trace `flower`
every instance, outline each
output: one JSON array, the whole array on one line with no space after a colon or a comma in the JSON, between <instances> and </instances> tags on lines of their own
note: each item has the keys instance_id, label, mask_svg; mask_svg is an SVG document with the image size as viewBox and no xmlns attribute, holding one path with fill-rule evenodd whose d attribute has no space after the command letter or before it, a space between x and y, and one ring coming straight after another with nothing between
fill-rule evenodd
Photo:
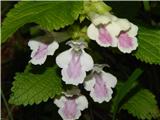
<instances>
[{"instance_id":1,"label":"flower","mask_svg":"<svg viewBox=\"0 0 160 120\"><path fill-rule=\"evenodd\" d=\"M137 39L135 36L136 36L138 31L138 27L135 25L131 23L131 26L129 30L121 32L120 33L117 39L118 39L118 47L121 52L126 53L131 53L134 49L135 51L138 46Z\"/></svg>"},{"instance_id":2,"label":"flower","mask_svg":"<svg viewBox=\"0 0 160 120\"><path fill-rule=\"evenodd\" d=\"M81 83L83 83L84 79L86 76L86 71L88 71L92 69L93 67L93 60L91 56L84 51L84 49L86 46L87 45L83 42L77 41L71 41L68 43L71 47L70 49L63 52L56 57L56 62L59 67L62 68L61 75L62 73L62 79L66 84L70 84L77 85Z\"/></svg>"},{"instance_id":3,"label":"flower","mask_svg":"<svg viewBox=\"0 0 160 120\"><path fill-rule=\"evenodd\" d=\"M111 13L107 13L104 15L99 15L95 14L91 19L92 19L92 23L91 24L88 28L87 30L87 34L89 38L96 41L100 46L105 47L110 47L108 46L116 47L117 45L117 38L116 38L119 34L121 31L125 31L129 29L130 28L130 24L128 20L126 19L120 19L115 16L110 14Z\"/></svg>"},{"instance_id":4,"label":"flower","mask_svg":"<svg viewBox=\"0 0 160 120\"><path fill-rule=\"evenodd\" d=\"M116 77L109 73L103 71L102 68L104 66L99 65L95 65L95 67L94 67L92 75L89 78L89 79L84 82L84 86L87 91L90 91L90 95L94 101L100 103L105 102L103 101L109 102L112 97L112 92L113 94L112 88L114 88L117 82L117 81Z\"/></svg>"},{"instance_id":5,"label":"flower","mask_svg":"<svg viewBox=\"0 0 160 120\"><path fill-rule=\"evenodd\" d=\"M47 55L53 55L56 50L57 48L58 50L59 44L55 41L54 41L50 44L48 45L44 43L34 40L30 40L28 43L28 45L32 51L31 56L32 59L28 62L30 62L35 65L39 64L40 65L44 63L47 57Z\"/></svg>"},{"instance_id":6,"label":"flower","mask_svg":"<svg viewBox=\"0 0 160 120\"><path fill-rule=\"evenodd\" d=\"M58 112L63 119L64 120L73 120L78 119L81 115L81 111L82 111L87 108L88 108L88 102L85 96L81 95L77 96L69 96L71 97L66 96L62 96L58 99L55 99L54 102L60 109L59 108Z\"/></svg>"}]
</instances>

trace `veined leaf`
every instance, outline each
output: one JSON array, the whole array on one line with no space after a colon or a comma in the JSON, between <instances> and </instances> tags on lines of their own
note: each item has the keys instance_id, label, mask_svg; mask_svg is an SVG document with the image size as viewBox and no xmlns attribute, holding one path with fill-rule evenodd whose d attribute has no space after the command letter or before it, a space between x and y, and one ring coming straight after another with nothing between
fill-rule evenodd
<instances>
[{"instance_id":1,"label":"veined leaf","mask_svg":"<svg viewBox=\"0 0 160 120\"><path fill-rule=\"evenodd\" d=\"M160 64L160 30L150 29L142 27L140 27L138 35L138 40L139 44L138 49L134 55L136 56L136 58L147 63L154 64Z\"/></svg>"},{"instance_id":2,"label":"veined leaf","mask_svg":"<svg viewBox=\"0 0 160 120\"><path fill-rule=\"evenodd\" d=\"M157 102L154 95L148 90L146 89L142 89L138 92L127 101L122 107L122 109L126 110L131 114L139 119L143 119L144 120L144 119L151 120L152 118L157 119L159 116L160 118L160 111L158 107Z\"/></svg>"},{"instance_id":3,"label":"veined leaf","mask_svg":"<svg viewBox=\"0 0 160 120\"><path fill-rule=\"evenodd\" d=\"M40 25L42 27L50 31L54 29L58 30L56 29L62 28L67 25L71 24L77 19L83 8L83 2L79 1L69 1L71 2L65 1L38 1L40 2L32 1L22 1L15 5L15 6L7 15L7 16L4 21L2 27L2 37L1 42L4 43L7 39L9 37L19 28L25 24L28 23L36 23Z\"/></svg>"},{"instance_id":4,"label":"veined leaf","mask_svg":"<svg viewBox=\"0 0 160 120\"><path fill-rule=\"evenodd\" d=\"M15 81L13 83L12 92L11 96L9 100L9 103L17 105L25 105L29 104L31 105L35 103L38 104L43 101L47 101L49 98L53 98L56 94L60 94L62 90L61 87L61 78L56 75L56 67L52 67L54 68L47 68L47 70L42 74L34 74L27 72L21 73L17 73L15 77Z\"/></svg>"}]
</instances>

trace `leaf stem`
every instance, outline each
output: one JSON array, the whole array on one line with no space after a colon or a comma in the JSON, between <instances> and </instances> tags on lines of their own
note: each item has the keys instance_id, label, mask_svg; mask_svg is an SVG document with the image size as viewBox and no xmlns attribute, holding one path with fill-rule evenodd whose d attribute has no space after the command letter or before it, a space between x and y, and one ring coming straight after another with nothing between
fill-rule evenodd
<instances>
[{"instance_id":1,"label":"leaf stem","mask_svg":"<svg viewBox=\"0 0 160 120\"><path fill-rule=\"evenodd\" d=\"M8 116L10 120L14 120L11 112L7 103L7 101L1 88L1 95L6 108L8 115Z\"/></svg>"}]
</instances>

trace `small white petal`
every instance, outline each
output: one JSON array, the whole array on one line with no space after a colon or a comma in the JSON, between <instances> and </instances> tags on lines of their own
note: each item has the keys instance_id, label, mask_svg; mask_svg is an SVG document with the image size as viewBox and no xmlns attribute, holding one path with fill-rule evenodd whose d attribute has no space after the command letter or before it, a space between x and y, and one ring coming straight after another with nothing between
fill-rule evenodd
<instances>
[{"instance_id":1,"label":"small white petal","mask_svg":"<svg viewBox=\"0 0 160 120\"><path fill-rule=\"evenodd\" d=\"M85 71L89 71L93 68L94 64L92 57L83 50L82 49L82 53L80 59L81 64L82 68L82 72L84 69Z\"/></svg>"},{"instance_id":2,"label":"small white petal","mask_svg":"<svg viewBox=\"0 0 160 120\"><path fill-rule=\"evenodd\" d=\"M106 26L106 28L111 35L112 36L116 36L114 37L118 36L121 30L121 28L115 23L117 22L113 22L109 24Z\"/></svg>"},{"instance_id":3,"label":"small white petal","mask_svg":"<svg viewBox=\"0 0 160 120\"><path fill-rule=\"evenodd\" d=\"M31 39L28 43L28 45L32 51L31 56L32 57L33 57L39 48L41 46L45 46L47 45L43 43L38 41L32 40Z\"/></svg>"},{"instance_id":4,"label":"small white petal","mask_svg":"<svg viewBox=\"0 0 160 120\"><path fill-rule=\"evenodd\" d=\"M112 38L112 43L109 45L103 44L98 40L96 40L99 45L105 47L110 47L108 46L117 47L118 41L117 37L115 36L118 36L121 30L120 27L119 27L113 22L109 24L106 26L107 31L108 31Z\"/></svg>"},{"instance_id":5,"label":"small white petal","mask_svg":"<svg viewBox=\"0 0 160 120\"><path fill-rule=\"evenodd\" d=\"M47 57L47 50L48 46L47 45L40 42L33 41L28 43L30 44L28 45L31 45L33 50L31 54L31 58L33 58L28 62L30 62L35 65L39 65L38 64L40 65L44 63ZM34 44L35 42L35 46Z\"/></svg>"},{"instance_id":6,"label":"small white petal","mask_svg":"<svg viewBox=\"0 0 160 120\"><path fill-rule=\"evenodd\" d=\"M136 36L138 32L138 27L132 23L131 22L131 27L128 32L127 32L129 36Z\"/></svg>"},{"instance_id":7,"label":"small white petal","mask_svg":"<svg viewBox=\"0 0 160 120\"><path fill-rule=\"evenodd\" d=\"M67 119L63 112L63 108L60 108L58 111L59 115L61 116L63 120L66 120Z\"/></svg>"},{"instance_id":8,"label":"small white petal","mask_svg":"<svg viewBox=\"0 0 160 120\"><path fill-rule=\"evenodd\" d=\"M33 58L28 62L30 62L35 65L41 65L46 61L47 57L47 55L53 55L55 50L57 49L57 44L54 43L56 42L54 42L48 46L49 45L44 44L44 43L33 40L30 40L28 44L28 45L31 49L32 50L33 50L31 54L31 58ZM52 47L54 46L55 48Z\"/></svg>"},{"instance_id":9,"label":"small white petal","mask_svg":"<svg viewBox=\"0 0 160 120\"><path fill-rule=\"evenodd\" d=\"M95 84L95 78L93 76L92 79L88 80L87 79L84 83L84 87L87 91L91 91L93 88Z\"/></svg>"},{"instance_id":10,"label":"small white petal","mask_svg":"<svg viewBox=\"0 0 160 120\"><path fill-rule=\"evenodd\" d=\"M94 24L90 24L90 25L87 30L87 34L89 38L93 40L97 40L98 38L99 33L98 29Z\"/></svg>"},{"instance_id":11,"label":"small white petal","mask_svg":"<svg viewBox=\"0 0 160 120\"><path fill-rule=\"evenodd\" d=\"M97 25L95 26L102 24L107 24L112 20L112 16L108 13L107 15L96 15L93 19L92 21L94 25Z\"/></svg>"},{"instance_id":12,"label":"small white petal","mask_svg":"<svg viewBox=\"0 0 160 120\"><path fill-rule=\"evenodd\" d=\"M37 59L33 57L29 62L35 65L41 65L46 61L47 57L47 55L43 56L42 58L38 59Z\"/></svg>"},{"instance_id":13,"label":"small white petal","mask_svg":"<svg viewBox=\"0 0 160 120\"><path fill-rule=\"evenodd\" d=\"M107 73L103 71L102 73L102 77L104 81L106 84L106 86L114 88L116 86L117 82L117 78L111 74L109 73Z\"/></svg>"},{"instance_id":14,"label":"small white petal","mask_svg":"<svg viewBox=\"0 0 160 120\"><path fill-rule=\"evenodd\" d=\"M68 118L64 115L63 108L60 108L58 111L58 112L62 118L64 120L73 120L78 119L81 115L80 109L79 111L78 109L74 118Z\"/></svg>"},{"instance_id":15,"label":"small white petal","mask_svg":"<svg viewBox=\"0 0 160 120\"><path fill-rule=\"evenodd\" d=\"M113 91L110 87L107 92L108 92L106 97L105 100L107 102L109 102L112 98Z\"/></svg>"},{"instance_id":16,"label":"small white petal","mask_svg":"<svg viewBox=\"0 0 160 120\"><path fill-rule=\"evenodd\" d=\"M54 105L55 104L60 108L64 106L65 101L67 101L66 97L62 96L58 99L57 97L54 101Z\"/></svg>"},{"instance_id":17,"label":"small white petal","mask_svg":"<svg viewBox=\"0 0 160 120\"><path fill-rule=\"evenodd\" d=\"M55 40L54 43L53 41L50 45L49 43L48 50L47 54L49 55L53 55L56 50L58 49L59 45Z\"/></svg>"},{"instance_id":18,"label":"small white petal","mask_svg":"<svg viewBox=\"0 0 160 120\"><path fill-rule=\"evenodd\" d=\"M88 91L90 91L90 95L94 101L100 103L105 102L103 101L109 102L112 97L113 92L111 88L115 87L115 86L117 82L116 76L115 78L112 74L104 72L103 70L102 73L97 76L95 75L97 74L93 74L93 77L90 79L85 81L84 86L84 88Z\"/></svg>"},{"instance_id":19,"label":"small white petal","mask_svg":"<svg viewBox=\"0 0 160 120\"><path fill-rule=\"evenodd\" d=\"M72 48L70 48L70 49L65 51L61 53L56 57L56 61L57 65L61 68L66 68L68 65L72 57L71 50L72 52Z\"/></svg>"},{"instance_id":20,"label":"small white petal","mask_svg":"<svg viewBox=\"0 0 160 120\"><path fill-rule=\"evenodd\" d=\"M79 96L76 100L76 102L78 106L77 106L80 111L81 109L81 111L87 108L88 108L88 102L85 96Z\"/></svg>"},{"instance_id":21,"label":"small white petal","mask_svg":"<svg viewBox=\"0 0 160 120\"><path fill-rule=\"evenodd\" d=\"M121 31L124 31L129 29L131 25L130 24L128 20L126 19L119 19L115 21L112 21L111 23L106 26L106 28L109 32L114 40L113 40L116 44L117 41L115 37L119 35Z\"/></svg>"},{"instance_id":22,"label":"small white petal","mask_svg":"<svg viewBox=\"0 0 160 120\"><path fill-rule=\"evenodd\" d=\"M96 41L99 45L103 47L107 47L112 46L113 47L117 46L117 40L116 36L118 36L121 30L120 29L117 25L113 23L108 23L110 24L106 25L106 30L108 31L112 38L112 43L110 44L103 44L99 39L99 29L95 26L92 24L88 27L87 32L88 37L93 40L97 40Z\"/></svg>"},{"instance_id":23,"label":"small white petal","mask_svg":"<svg viewBox=\"0 0 160 120\"><path fill-rule=\"evenodd\" d=\"M119 25L119 28L122 30L120 31L125 31L129 29L131 26L130 22L126 19L119 19L115 21L115 25L116 23L118 27Z\"/></svg>"},{"instance_id":24,"label":"small white petal","mask_svg":"<svg viewBox=\"0 0 160 120\"><path fill-rule=\"evenodd\" d=\"M77 85L83 83L84 80L86 76L86 72L83 70L82 70L80 75L75 79L69 77L67 73L67 68L63 68L61 72L62 76L62 80L67 84Z\"/></svg>"},{"instance_id":25,"label":"small white petal","mask_svg":"<svg viewBox=\"0 0 160 120\"><path fill-rule=\"evenodd\" d=\"M107 47L111 46L113 41L111 40L113 40L111 35L107 28L105 27L107 26L102 25L100 27L99 25L98 32L99 32L98 37L96 40L96 41L99 45L103 47Z\"/></svg>"},{"instance_id":26,"label":"small white petal","mask_svg":"<svg viewBox=\"0 0 160 120\"><path fill-rule=\"evenodd\" d=\"M66 102L69 102L69 99L63 96L59 99L55 99L54 103L60 108L58 111L58 112L62 118L64 120L73 120L78 119L81 115L81 110L83 110L88 107L88 102L85 96L80 96L77 98L72 98L75 99L75 104L73 103L75 105L71 106L73 107L70 112L69 110L68 112L69 108L69 107L68 105L72 103L69 103L66 107ZM69 117L71 111L71 114L73 112L74 112L71 116L70 115ZM77 110L75 111L73 111L73 109ZM69 113L66 113L67 112Z\"/></svg>"},{"instance_id":27,"label":"small white petal","mask_svg":"<svg viewBox=\"0 0 160 120\"><path fill-rule=\"evenodd\" d=\"M31 58L34 57L37 52L38 48L37 49L32 51L31 54Z\"/></svg>"},{"instance_id":28,"label":"small white petal","mask_svg":"<svg viewBox=\"0 0 160 120\"><path fill-rule=\"evenodd\" d=\"M117 47L118 43L118 41L117 37L113 36L112 37L112 42L111 47Z\"/></svg>"},{"instance_id":29,"label":"small white petal","mask_svg":"<svg viewBox=\"0 0 160 120\"><path fill-rule=\"evenodd\" d=\"M131 53L134 49L135 51L138 46L137 38L136 37L132 37L132 45L133 43L132 47L126 48L121 46L121 45L118 41L118 47L121 52L126 53Z\"/></svg>"},{"instance_id":30,"label":"small white petal","mask_svg":"<svg viewBox=\"0 0 160 120\"><path fill-rule=\"evenodd\" d=\"M88 35L91 39L96 40L96 41L99 45L103 47L107 47L111 46L113 47L117 47L118 42L117 37L120 33L121 31L125 31L129 29L131 25L129 21L126 19L119 19L115 17L113 17L111 18L115 19L106 25L106 29L111 37L112 39L112 43L110 44L106 44L102 43L99 39L99 30L100 29L96 28L97 27L93 25L89 27L88 31ZM94 33L96 34L93 34Z\"/></svg>"},{"instance_id":31,"label":"small white petal","mask_svg":"<svg viewBox=\"0 0 160 120\"><path fill-rule=\"evenodd\" d=\"M38 49L40 44L42 44L42 43L35 40L31 40L28 42L28 46L29 46L31 50L37 51L37 49Z\"/></svg>"},{"instance_id":32,"label":"small white petal","mask_svg":"<svg viewBox=\"0 0 160 120\"><path fill-rule=\"evenodd\" d=\"M91 90L90 95L94 101L100 103L105 102L103 101L109 102L112 97L112 94L113 92L111 88L107 87L107 95L103 97L97 97L94 91L94 90L95 89Z\"/></svg>"},{"instance_id":33,"label":"small white petal","mask_svg":"<svg viewBox=\"0 0 160 120\"><path fill-rule=\"evenodd\" d=\"M81 115L81 111L79 109L76 114L75 119L72 120L78 119L79 119L79 118Z\"/></svg>"},{"instance_id":34,"label":"small white petal","mask_svg":"<svg viewBox=\"0 0 160 120\"><path fill-rule=\"evenodd\" d=\"M95 41L99 44L97 45L100 45L102 47L108 47L112 45L108 44L105 44L101 43L99 39Z\"/></svg>"}]
</instances>

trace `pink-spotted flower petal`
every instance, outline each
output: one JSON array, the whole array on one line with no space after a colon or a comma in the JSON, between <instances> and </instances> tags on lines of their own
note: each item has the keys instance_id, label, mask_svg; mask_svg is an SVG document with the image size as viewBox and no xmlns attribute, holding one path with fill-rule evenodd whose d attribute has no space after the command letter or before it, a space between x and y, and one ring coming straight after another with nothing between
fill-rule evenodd
<instances>
[{"instance_id":1,"label":"pink-spotted flower petal","mask_svg":"<svg viewBox=\"0 0 160 120\"><path fill-rule=\"evenodd\" d=\"M122 30L123 31L128 30L130 28L130 24L128 20L124 19L120 19L110 14L107 14L103 15L99 15L98 18L96 14L96 17L93 17L92 24L88 27L87 32L88 37L91 39L96 41L99 45L103 47L107 47L111 46L112 47L116 47L117 45L117 38L116 38Z\"/></svg>"},{"instance_id":2,"label":"pink-spotted flower petal","mask_svg":"<svg viewBox=\"0 0 160 120\"><path fill-rule=\"evenodd\" d=\"M56 41L55 41L48 45L49 44L45 44L41 42L33 40L30 40L28 44L28 45L32 51L31 56L32 59L28 62L30 62L35 65L39 65L38 64L40 65L44 63L47 57L47 55L53 55L56 50L58 49L59 45Z\"/></svg>"},{"instance_id":3,"label":"pink-spotted flower petal","mask_svg":"<svg viewBox=\"0 0 160 120\"><path fill-rule=\"evenodd\" d=\"M83 83L84 79L86 76L86 71L88 71L92 69L93 67L93 61L92 57L83 50L84 49L79 42L75 43L74 41L75 46L74 44L70 49L63 52L57 56L56 61L57 65L62 68L62 72L61 70L62 75L62 79L66 84L70 84L77 85ZM80 48L81 47L83 48Z\"/></svg>"},{"instance_id":4,"label":"pink-spotted flower petal","mask_svg":"<svg viewBox=\"0 0 160 120\"><path fill-rule=\"evenodd\" d=\"M137 38L134 36L136 36L138 31L138 27L135 25L131 23L131 27L128 31L124 32L121 32L118 37L118 47L121 52L126 53L131 53L134 49L135 51L138 46Z\"/></svg>"},{"instance_id":5,"label":"pink-spotted flower petal","mask_svg":"<svg viewBox=\"0 0 160 120\"><path fill-rule=\"evenodd\" d=\"M58 113L59 113L63 120L73 120L78 119L81 115L81 111L85 110L84 109L88 108L88 102L85 96L81 95L76 97L75 96L71 97L62 96L58 99L55 99L54 103L58 106L56 107L59 107Z\"/></svg>"},{"instance_id":6,"label":"pink-spotted flower petal","mask_svg":"<svg viewBox=\"0 0 160 120\"><path fill-rule=\"evenodd\" d=\"M86 90L89 91L90 91L90 95L94 101L100 103L105 102L103 101L109 102L112 97L112 92L113 94L112 88L114 88L117 82L117 81L116 77L109 73L103 72L105 71L97 72L95 71L90 79L86 80L84 84Z\"/></svg>"}]
</instances>

